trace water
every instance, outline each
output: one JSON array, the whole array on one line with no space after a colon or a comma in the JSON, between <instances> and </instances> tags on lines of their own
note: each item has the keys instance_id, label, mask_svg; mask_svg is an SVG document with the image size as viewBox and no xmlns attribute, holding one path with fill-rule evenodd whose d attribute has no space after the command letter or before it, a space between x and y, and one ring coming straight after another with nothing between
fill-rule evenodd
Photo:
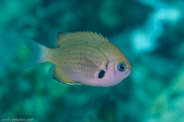
<instances>
[{"instance_id":1,"label":"water","mask_svg":"<svg viewBox=\"0 0 184 122\"><path fill-rule=\"evenodd\" d=\"M183 107L184 99L184 37L184 0L178 0L99 0L87 1L77 0L60 0L50 1L34 0L30 1L26 0L13 0L5 1L1 0L0 5L0 71L0 120L5 121L12 118L12 121L24 120L37 122L41 121L83 122L173 122L184 122L184 105ZM55 40L55 32L62 32L85 31L93 31L101 34L109 38L109 40L123 51L132 65L133 71L129 77L116 86L104 88L85 86L73 86L62 84L50 78L48 71L48 64L40 67L25 69L19 69L19 67L25 59L28 54L23 43L25 37L38 41L50 47Z\"/></svg>"}]
</instances>

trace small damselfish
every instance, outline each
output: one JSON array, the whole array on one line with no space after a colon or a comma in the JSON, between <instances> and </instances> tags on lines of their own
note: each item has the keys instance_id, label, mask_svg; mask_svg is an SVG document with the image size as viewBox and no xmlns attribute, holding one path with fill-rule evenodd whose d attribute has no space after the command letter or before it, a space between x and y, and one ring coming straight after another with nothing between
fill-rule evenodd
<instances>
[{"instance_id":1,"label":"small damselfish","mask_svg":"<svg viewBox=\"0 0 184 122\"><path fill-rule=\"evenodd\" d=\"M132 70L131 66L129 62L122 52L107 39L100 34L95 33L91 32L82 32L60 33L60 31L57 35L57 43L55 48L49 48L40 44L35 42L31 43L28 43L28 48L32 50L30 52L31 62L33 62L34 57L36 61L37 59L36 63L44 63L49 62L54 64L53 78L60 82L72 85L85 85L102 87L106 87L115 85L119 83L124 79L131 74ZM33 51L31 47L37 46L37 51ZM36 53L36 57L34 53Z\"/></svg>"}]
</instances>

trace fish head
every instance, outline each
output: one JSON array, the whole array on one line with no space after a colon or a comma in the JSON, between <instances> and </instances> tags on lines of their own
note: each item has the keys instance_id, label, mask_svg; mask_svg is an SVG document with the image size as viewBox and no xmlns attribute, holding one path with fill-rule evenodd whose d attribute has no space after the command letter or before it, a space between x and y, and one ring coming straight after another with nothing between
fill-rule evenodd
<instances>
[{"instance_id":1,"label":"fish head","mask_svg":"<svg viewBox=\"0 0 184 122\"><path fill-rule=\"evenodd\" d=\"M113 76L115 80L113 81L118 83L122 81L123 81L123 79L127 78L131 73L132 72L132 68L130 64L126 58L125 56L124 58L123 58L119 60L114 61L114 64L112 70L113 68L114 72L113 70L114 74Z\"/></svg>"},{"instance_id":2,"label":"fish head","mask_svg":"<svg viewBox=\"0 0 184 122\"><path fill-rule=\"evenodd\" d=\"M121 56L116 58L114 58L109 60L107 64L107 62L103 62L101 66L101 68L99 68L99 70L95 73L97 78L97 79L95 80L99 82L96 82L96 86L101 86L105 87L109 86L113 86L119 83L124 79L130 75L132 71L131 65L130 64L124 55Z\"/></svg>"}]
</instances>

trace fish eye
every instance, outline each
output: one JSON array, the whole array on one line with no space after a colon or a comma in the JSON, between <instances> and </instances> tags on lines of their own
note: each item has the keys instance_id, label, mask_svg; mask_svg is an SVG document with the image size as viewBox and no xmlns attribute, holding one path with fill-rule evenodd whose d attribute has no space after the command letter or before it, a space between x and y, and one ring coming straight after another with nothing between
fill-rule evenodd
<instances>
[{"instance_id":1,"label":"fish eye","mask_svg":"<svg viewBox=\"0 0 184 122\"><path fill-rule=\"evenodd\" d=\"M126 70L126 64L122 62L123 63L119 63L117 66L118 70L121 71L121 72Z\"/></svg>"},{"instance_id":2,"label":"fish eye","mask_svg":"<svg viewBox=\"0 0 184 122\"><path fill-rule=\"evenodd\" d=\"M98 76L99 79L102 79L105 75L105 71L104 70L100 70Z\"/></svg>"}]
</instances>

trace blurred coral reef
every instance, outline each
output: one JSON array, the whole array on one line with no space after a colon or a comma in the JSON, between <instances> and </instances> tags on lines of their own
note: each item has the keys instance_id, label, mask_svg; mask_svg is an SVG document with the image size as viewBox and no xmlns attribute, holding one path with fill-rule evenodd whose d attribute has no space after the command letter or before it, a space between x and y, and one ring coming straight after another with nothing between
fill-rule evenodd
<instances>
[{"instance_id":1,"label":"blurred coral reef","mask_svg":"<svg viewBox=\"0 0 184 122\"><path fill-rule=\"evenodd\" d=\"M36 122L49 122L53 121L68 122L184 122L184 105L184 33L184 0L57 0L53 1L49 0L0 0L0 54L1 58L0 63L0 119L13 119L17 118L28 119L32 119ZM49 63L25 69L19 68L28 55L28 51L23 43L25 38L29 38L51 47L56 40L56 32L62 32L85 31L94 31L108 37L111 42L120 48L131 62L133 69L133 73L121 83L115 86L104 88L85 86L73 86L67 85L57 82L49 77L49 69L52 65Z\"/></svg>"}]
</instances>

